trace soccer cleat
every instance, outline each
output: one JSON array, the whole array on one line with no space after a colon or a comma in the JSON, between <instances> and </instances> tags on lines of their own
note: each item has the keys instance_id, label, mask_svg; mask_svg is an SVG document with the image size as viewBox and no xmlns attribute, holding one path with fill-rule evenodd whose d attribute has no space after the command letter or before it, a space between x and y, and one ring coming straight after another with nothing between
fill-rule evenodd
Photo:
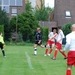
<instances>
[{"instance_id":1,"label":"soccer cleat","mask_svg":"<svg viewBox=\"0 0 75 75\"><path fill-rule=\"evenodd\" d=\"M6 56L3 57L6 58Z\"/></svg>"},{"instance_id":2,"label":"soccer cleat","mask_svg":"<svg viewBox=\"0 0 75 75\"><path fill-rule=\"evenodd\" d=\"M46 44L44 47L46 48Z\"/></svg>"},{"instance_id":3,"label":"soccer cleat","mask_svg":"<svg viewBox=\"0 0 75 75\"><path fill-rule=\"evenodd\" d=\"M46 54L43 56L48 56Z\"/></svg>"},{"instance_id":4,"label":"soccer cleat","mask_svg":"<svg viewBox=\"0 0 75 75\"><path fill-rule=\"evenodd\" d=\"M67 59L67 57L63 58L66 59Z\"/></svg>"},{"instance_id":5,"label":"soccer cleat","mask_svg":"<svg viewBox=\"0 0 75 75\"><path fill-rule=\"evenodd\" d=\"M51 58L52 60L56 60L56 58Z\"/></svg>"},{"instance_id":6,"label":"soccer cleat","mask_svg":"<svg viewBox=\"0 0 75 75\"><path fill-rule=\"evenodd\" d=\"M50 56L50 54L47 55Z\"/></svg>"}]
</instances>

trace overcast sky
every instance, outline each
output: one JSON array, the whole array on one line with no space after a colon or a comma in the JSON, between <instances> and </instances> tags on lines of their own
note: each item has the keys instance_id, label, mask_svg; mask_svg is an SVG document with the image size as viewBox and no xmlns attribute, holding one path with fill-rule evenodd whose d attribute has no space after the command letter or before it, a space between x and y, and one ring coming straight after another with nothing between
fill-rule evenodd
<instances>
[{"instance_id":1,"label":"overcast sky","mask_svg":"<svg viewBox=\"0 0 75 75\"><path fill-rule=\"evenodd\" d=\"M49 7L48 6L52 8L54 7L54 0L45 0L45 7Z\"/></svg>"}]
</instances>

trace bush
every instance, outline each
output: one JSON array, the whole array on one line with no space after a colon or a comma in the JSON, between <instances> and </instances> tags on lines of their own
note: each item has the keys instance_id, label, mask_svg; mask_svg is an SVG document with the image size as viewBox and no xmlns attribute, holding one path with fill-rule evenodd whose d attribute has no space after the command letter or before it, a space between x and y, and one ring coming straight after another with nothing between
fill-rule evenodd
<instances>
[{"instance_id":1,"label":"bush","mask_svg":"<svg viewBox=\"0 0 75 75\"><path fill-rule=\"evenodd\" d=\"M4 25L0 25L0 32L2 32L4 38Z\"/></svg>"},{"instance_id":2,"label":"bush","mask_svg":"<svg viewBox=\"0 0 75 75\"><path fill-rule=\"evenodd\" d=\"M47 41L48 39L48 28L44 28L43 26L42 31L43 37L43 41Z\"/></svg>"},{"instance_id":3,"label":"bush","mask_svg":"<svg viewBox=\"0 0 75 75\"><path fill-rule=\"evenodd\" d=\"M64 34L65 35L69 34L71 31L71 29L72 23L67 24L63 25L62 29Z\"/></svg>"}]
</instances>

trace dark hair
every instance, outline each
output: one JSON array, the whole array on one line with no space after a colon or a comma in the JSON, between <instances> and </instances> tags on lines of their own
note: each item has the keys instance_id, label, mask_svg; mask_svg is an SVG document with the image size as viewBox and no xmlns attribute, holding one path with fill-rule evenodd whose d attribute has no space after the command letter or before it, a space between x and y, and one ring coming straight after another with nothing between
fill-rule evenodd
<instances>
[{"instance_id":1,"label":"dark hair","mask_svg":"<svg viewBox=\"0 0 75 75\"><path fill-rule=\"evenodd\" d=\"M58 26L58 29L61 29L61 26Z\"/></svg>"}]
</instances>

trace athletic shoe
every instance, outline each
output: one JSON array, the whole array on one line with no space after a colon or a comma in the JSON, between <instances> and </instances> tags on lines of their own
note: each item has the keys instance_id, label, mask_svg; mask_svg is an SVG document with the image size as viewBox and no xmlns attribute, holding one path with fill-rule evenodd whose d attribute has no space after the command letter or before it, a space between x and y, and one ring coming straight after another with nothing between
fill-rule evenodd
<instances>
[{"instance_id":1,"label":"athletic shoe","mask_svg":"<svg viewBox=\"0 0 75 75\"><path fill-rule=\"evenodd\" d=\"M67 57L63 58L66 59L67 59Z\"/></svg>"},{"instance_id":2,"label":"athletic shoe","mask_svg":"<svg viewBox=\"0 0 75 75\"><path fill-rule=\"evenodd\" d=\"M6 58L6 56L3 57Z\"/></svg>"},{"instance_id":3,"label":"athletic shoe","mask_svg":"<svg viewBox=\"0 0 75 75\"><path fill-rule=\"evenodd\" d=\"M44 56L47 56L45 53Z\"/></svg>"},{"instance_id":4,"label":"athletic shoe","mask_svg":"<svg viewBox=\"0 0 75 75\"><path fill-rule=\"evenodd\" d=\"M56 60L56 58L51 58L52 60Z\"/></svg>"},{"instance_id":5,"label":"athletic shoe","mask_svg":"<svg viewBox=\"0 0 75 75\"><path fill-rule=\"evenodd\" d=\"M47 55L50 56L50 54Z\"/></svg>"}]
</instances>

